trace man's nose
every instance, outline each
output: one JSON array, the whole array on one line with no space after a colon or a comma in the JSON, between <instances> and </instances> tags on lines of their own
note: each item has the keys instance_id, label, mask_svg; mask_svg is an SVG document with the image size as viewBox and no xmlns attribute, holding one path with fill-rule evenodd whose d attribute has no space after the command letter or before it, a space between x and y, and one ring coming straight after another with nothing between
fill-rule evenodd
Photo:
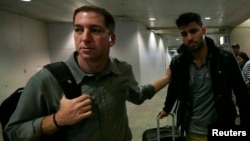
<instances>
[{"instance_id":1,"label":"man's nose","mask_svg":"<svg viewBox=\"0 0 250 141\"><path fill-rule=\"evenodd\" d=\"M189 33L187 33L187 39L189 40L193 38L193 34Z\"/></svg>"},{"instance_id":2,"label":"man's nose","mask_svg":"<svg viewBox=\"0 0 250 141\"><path fill-rule=\"evenodd\" d=\"M91 34L89 30L84 30L81 36L81 39L84 41L89 40L91 38Z\"/></svg>"}]
</instances>

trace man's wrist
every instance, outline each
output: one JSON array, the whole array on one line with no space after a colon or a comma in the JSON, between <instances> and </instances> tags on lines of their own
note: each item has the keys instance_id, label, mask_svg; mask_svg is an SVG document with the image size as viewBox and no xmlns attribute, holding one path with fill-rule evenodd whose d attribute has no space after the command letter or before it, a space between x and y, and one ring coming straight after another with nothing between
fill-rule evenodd
<instances>
[{"instance_id":1,"label":"man's wrist","mask_svg":"<svg viewBox=\"0 0 250 141\"><path fill-rule=\"evenodd\" d=\"M59 125L56 120L56 113L54 113L53 116L53 121L55 125L59 130L62 126Z\"/></svg>"}]
</instances>

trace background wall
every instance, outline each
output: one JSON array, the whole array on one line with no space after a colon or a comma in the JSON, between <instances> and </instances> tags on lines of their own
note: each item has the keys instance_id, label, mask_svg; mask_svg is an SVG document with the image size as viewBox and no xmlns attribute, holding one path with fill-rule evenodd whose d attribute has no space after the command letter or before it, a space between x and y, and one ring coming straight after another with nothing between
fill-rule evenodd
<instances>
[{"instance_id":1,"label":"background wall","mask_svg":"<svg viewBox=\"0 0 250 141\"><path fill-rule=\"evenodd\" d=\"M230 43L232 44L236 43L240 45L240 50L246 52L250 58L250 19L246 21L236 27L231 31L230 38Z\"/></svg>"},{"instance_id":2,"label":"background wall","mask_svg":"<svg viewBox=\"0 0 250 141\"><path fill-rule=\"evenodd\" d=\"M39 21L24 17L13 14L0 11L0 32L1 36L0 41L0 96L0 102L13 92L19 87L24 86L27 81L30 77L32 75L41 67L45 64L50 62L47 34L47 28L45 23Z\"/></svg>"},{"instance_id":3,"label":"background wall","mask_svg":"<svg viewBox=\"0 0 250 141\"><path fill-rule=\"evenodd\" d=\"M161 38L151 32L147 31L144 26L140 25L138 27L139 31L138 34L139 52L140 68L140 70L141 82L145 83L149 83L153 81L161 76L165 73L166 67L170 62L171 58L168 52L167 43Z\"/></svg>"}]
</instances>

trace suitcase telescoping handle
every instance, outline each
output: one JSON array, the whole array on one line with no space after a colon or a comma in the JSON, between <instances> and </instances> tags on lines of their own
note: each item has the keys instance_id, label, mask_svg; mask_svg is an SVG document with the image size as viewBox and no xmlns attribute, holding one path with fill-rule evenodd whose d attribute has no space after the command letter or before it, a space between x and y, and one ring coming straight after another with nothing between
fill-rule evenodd
<instances>
[{"instance_id":1,"label":"suitcase telescoping handle","mask_svg":"<svg viewBox=\"0 0 250 141\"><path fill-rule=\"evenodd\" d=\"M175 141L175 114L173 113L168 113L168 117L170 115L172 119L172 141ZM160 119L157 118L157 141L160 141Z\"/></svg>"}]
</instances>

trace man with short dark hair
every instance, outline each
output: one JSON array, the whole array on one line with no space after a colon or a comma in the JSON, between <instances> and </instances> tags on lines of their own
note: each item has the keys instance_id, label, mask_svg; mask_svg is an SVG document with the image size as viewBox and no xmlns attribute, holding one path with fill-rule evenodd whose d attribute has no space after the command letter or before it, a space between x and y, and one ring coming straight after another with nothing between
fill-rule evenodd
<instances>
[{"instance_id":1,"label":"man with short dark hair","mask_svg":"<svg viewBox=\"0 0 250 141\"><path fill-rule=\"evenodd\" d=\"M124 61L109 56L110 48L116 43L115 25L115 21L113 17L109 12L102 8L94 6L82 6L75 10L73 18L74 38L76 51L72 53L68 60L64 61L72 73L78 86L80 86L82 95L78 97L71 99L66 98L62 90L53 75L47 70L43 69L31 77L24 89L17 107L10 119L5 129L8 136L11 141L74 141L132 141L132 135L129 124L126 106L127 101L137 104L142 104L145 100L150 99L161 89L168 83L170 76L170 71L151 84L140 87L135 79L131 65Z\"/></svg>"},{"instance_id":2,"label":"man with short dark hair","mask_svg":"<svg viewBox=\"0 0 250 141\"><path fill-rule=\"evenodd\" d=\"M240 45L238 44L233 44L231 47L234 54L237 55L240 51Z\"/></svg>"},{"instance_id":3,"label":"man with short dark hair","mask_svg":"<svg viewBox=\"0 0 250 141\"><path fill-rule=\"evenodd\" d=\"M164 108L158 113L158 118L162 118L168 115L168 114L172 109L176 101L179 100L179 106L177 112L177 126L181 126L182 131L186 133L186 141L207 141L208 129L208 125L218 125L222 126L235 124L236 114L236 109L232 99L232 91L234 92L240 113L241 125L248 125L250 117L249 103L247 87L244 82L236 59L232 52L217 47L212 39L205 36L207 29L205 25L203 25L202 20L199 14L191 12L180 15L176 22L178 28L183 42L179 50L179 55L173 58L170 65L171 72L171 80L169 84Z\"/></svg>"}]
</instances>

